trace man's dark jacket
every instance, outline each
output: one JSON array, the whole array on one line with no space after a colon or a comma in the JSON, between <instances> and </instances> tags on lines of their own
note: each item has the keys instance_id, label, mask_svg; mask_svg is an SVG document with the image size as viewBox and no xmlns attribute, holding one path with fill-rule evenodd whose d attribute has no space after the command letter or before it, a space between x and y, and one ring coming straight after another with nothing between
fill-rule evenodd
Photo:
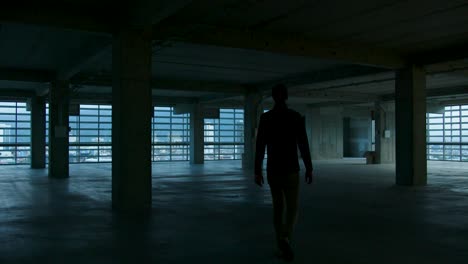
<instances>
[{"instance_id":1,"label":"man's dark jacket","mask_svg":"<svg viewBox=\"0 0 468 264\"><path fill-rule=\"evenodd\" d=\"M255 162L255 175L262 175L262 165L266 146L267 148L267 172L268 182L271 184L277 181L281 177L285 177L287 174L297 172L300 170L298 159L298 154L297 149L299 148L303 161L307 171L312 171L312 165L305 125L305 119L297 112L289 108L284 104L277 104L273 109L261 115L259 126L257 133Z\"/></svg>"}]
</instances>

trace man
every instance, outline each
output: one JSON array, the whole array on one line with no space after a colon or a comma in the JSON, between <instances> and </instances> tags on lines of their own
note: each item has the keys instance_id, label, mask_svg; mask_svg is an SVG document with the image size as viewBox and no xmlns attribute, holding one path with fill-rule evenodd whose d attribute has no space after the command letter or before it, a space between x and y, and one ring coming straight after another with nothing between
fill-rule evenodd
<instances>
[{"instance_id":1,"label":"man","mask_svg":"<svg viewBox=\"0 0 468 264\"><path fill-rule=\"evenodd\" d=\"M273 109L261 115L257 136L255 162L255 183L262 187L264 181L262 171L262 166L266 146L268 155L267 164L267 178L270 186L273 204L274 225L278 247L284 260L291 261L295 258L290 242L297 216L299 195L299 166L297 148L299 148L306 170L305 179L308 184L312 183L313 170L306 131L304 118L297 112L288 108L286 104L288 97L287 88L283 85L278 85L272 88L272 96L275 102ZM285 212L286 220L282 220Z\"/></svg>"}]
</instances>

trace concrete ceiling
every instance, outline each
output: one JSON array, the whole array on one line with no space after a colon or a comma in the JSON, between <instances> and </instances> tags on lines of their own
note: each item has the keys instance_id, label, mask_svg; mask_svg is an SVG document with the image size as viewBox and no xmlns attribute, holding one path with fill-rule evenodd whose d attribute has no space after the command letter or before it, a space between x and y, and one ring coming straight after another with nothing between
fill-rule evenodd
<instances>
[{"instance_id":1,"label":"concrete ceiling","mask_svg":"<svg viewBox=\"0 0 468 264\"><path fill-rule=\"evenodd\" d=\"M468 2L463 0L452 0L440 1L436 0L422 1L390 0L372 0L350 1L333 0L323 1L318 0L266 1L256 1L246 0L242 1L224 0L214 2L209 0L193 1L178 13L168 19L171 24L193 24L214 25L225 28L235 28L260 30L277 34L286 34L295 33L314 39L335 43L357 43L372 47L379 47L391 49L406 53L427 51L444 47L448 45L463 44L468 40L468 30L466 26L468 19Z\"/></svg>"},{"instance_id":2,"label":"concrete ceiling","mask_svg":"<svg viewBox=\"0 0 468 264\"><path fill-rule=\"evenodd\" d=\"M203 45L171 41L167 41L163 43L155 43L153 47L152 64L152 73L154 78L193 80L222 81L243 84L252 84L274 80L281 78L288 75L306 73L340 66L345 64L334 61L296 56L291 56L260 51ZM95 73L98 72L105 74L111 72L111 65L112 57L110 46L102 55L94 59L88 66L83 69L83 72Z\"/></svg>"},{"instance_id":3,"label":"concrete ceiling","mask_svg":"<svg viewBox=\"0 0 468 264\"><path fill-rule=\"evenodd\" d=\"M104 47L111 45L111 37L93 34L86 34L81 32L45 27L40 27L31 25L3 24L0 27L0 67L14 69L28 69L52 71L59 71L67 68L70 62L77 62L88 53Z\"/></svg>"},{"instance_id":4,"label":"concrete ceiling","mask_svg":"<svg viewBox=\"0 0 468 264\"><path fill-rule=\"evenodd\" d=\"M152 78L155 98L192 99L208 103L241 102L244 91L253 87L263 89L267 98L269 88L280 81L291 87L291 103L314 104L353 102L362 102L391 97L394 90L393 71L409 63L425 65L428 73L427 84L438 95L461 94L468 85L468 10L468 1L406 0L319 1L299 0L283 1L235 0L181 0L161 1L139 0L131 2L95 1L69 1L20 1L0 10L0 81L0 95L12 96L17 90L22 97L25 91L43 93L50 81L56 76L72 79L74 95L81 98L109 98L111 90L112 32L122 24L138 25L151 23L153 27L153 59Z\"/></svg>"}]
</instances>

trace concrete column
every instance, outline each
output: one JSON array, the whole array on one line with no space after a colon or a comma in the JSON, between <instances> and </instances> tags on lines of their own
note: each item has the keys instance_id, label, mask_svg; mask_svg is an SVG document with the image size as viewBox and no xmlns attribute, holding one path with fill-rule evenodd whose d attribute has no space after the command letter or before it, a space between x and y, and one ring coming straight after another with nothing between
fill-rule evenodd
<instances>
[{"instance_id":1,"label":"concrete column","mask_svg":"<svg viewBox=\"0 0 468 264\"><path fill-rule=\"evenodd\" d=\"M314 108L310 106L307 106L305 113L306 130L308 138L309 146L309 148L311 152L311 156L312 156L313 148L314 147L312 138L315 136L314 129L313 131L314 113Z\"/></svg>"},{"instance_id":2,"label":"concrete column","mask_svg":"<svg viewBox=\"0 0 468 264\"><path fill-rule=\"evenodd\" d=\"M256 132L258 125L259 120L263 110L261 107L262 95L258 89L250 88L245 95L244 110L244 151L242 165L244 170L252 170L254 167L255 152L256 138Z\"/></svg>"},{"instance_id":3,"label":"concrete column","mask_svg":"<svg viewBox=\"0 0 468 264\"><path fill-rule=\"evenodd\" d=\"M67 81L57 80L52 83L50 91L49 106L49 177L56 178L69 178L69 139L68 135L69 121L69 84Z\"/></svg>"},{"instance_id":4,"label":"concrete column","mask_svg":"<svg viewBox=\"0 0 468 264\"><path fill-rule=\"evenodd\" d=\"M200 104L195 104L191 112L190 117L190 164L204 164L204 120L203 116L202 107Z\"/></svg>"},{"instance_id":5,"label":"concrete column","mask_svg":"<svg viewBox=\"0 0 468 264\"><path fill-rule=\"evenodd\" d=\"M150 85L151 73L151 31L149 27L125 28L116 33L113 37L113 77L112 100L112 200L113 208L120 211L135 212L147 212L151 207L152 194L151 177L151 128L152 104L152 93Z\"/></svg>"},{"instance_id":6,"label":"concrete column","mask_svg":"<svg viewBox=\"0 0 468 264\"><path fill-rule=\"evenodd\" d=\"M422 68L415 66L411 66L396 72L396 167L396 185L407 185L411 186L424 185L427 183L426 139L426 112L425 73Z\"/></svg>"},{"instance_id":7,"label":"concrete column","mask_svg":"<svg viewBox=\"0 0 468 264\"><path fill-rule=\"evenodd\" d=\"M308 132L308 136L312 160L321 159L320 151L321 145L321 121L320 108L314 107L316 108L310 107L307 112L306 121L306 127Z\"/></svg>"},{"instance_id":8,"label":"concrete column","mask_svg":"<svg viewBox=\"0 0 468 264\"><path fill-rule=\"evenodd\" d=\"M46 126L46 110L45 97L36 96L31 99L31 169L38 169L45 168L46 164L46 157L45 152L46 142L45 138L46 134L45 132Z\"/></svg>"},{"instance_id":9,"label":"concrete column","mask_svg":"<svg viewBox=\"0 0 468 264\"><path fill-rule=\"evenodd\" d=\"M381 107L380 102L375 102L374 107L374 114L375 126L374 130L375 138L375 162L376 164L380 164L382 163L381 159L382 155L382 139L384 131L383 132L382 119L383 119L382 115L382 111Z\"/></svg>"},{"instance_id":10,"label":"concrete column","mask_svg":"<svg viewBox=\"0 0 468 264\"><path fill-rule=\"evenodd\" d=\"M376 110L376 153L378 154L381 164L395 164L395 102L380 102L378 110Z\"/></svg>"},{"instance_id":11,"label":"concrete column","mask_svg":"<svg viewBox=\"0 0 468 264\"><path fill-rule=\"evenodd\" d=\"M343 157L353 157L352 145L351 142L352 142L351 133L351 118L349 117L344 117L343 120Z\"/></svg>"}]
</instances>

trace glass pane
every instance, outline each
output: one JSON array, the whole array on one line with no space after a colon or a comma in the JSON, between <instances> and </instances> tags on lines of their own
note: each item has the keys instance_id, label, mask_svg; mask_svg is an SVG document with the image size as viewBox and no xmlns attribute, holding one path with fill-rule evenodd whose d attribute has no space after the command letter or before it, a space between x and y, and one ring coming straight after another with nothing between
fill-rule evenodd
<instances>
[{"instance_id":1,"label":"glass pane","mask_svg":"<svg viewBox=\"0 0 468 264\"><path fill-rule=\"evenodd\" d=\"M156 117L152 119L152 143L158 145L153 145L153 150L152 152L153 156L152 161L174 161L189 160L188 148L190 131L190 121L189 114L173 114L173 107L160 107L158 106L154 108L154 115ZM180 144L187 144L185 145L178 145Z\"/></svg>"},{"instance_id":2,"label":"glass pane","mask_svg":"<svg viewBox=\"0 0 468 264\"><path fill-rule=\"evenodd\" d=\"M31 138L30 119L30 111L26 111L26 102L0 102L0 144L4 144L0 148L0 164L26 164L30 163L30 148L29 146Z\"/></svg>"},{"instance_id":3,"label":"glass pane","mask_svg":"<svg viewBox=\"0 0 468 264\"><path fill-rule=\"evenodd\" d=\"M468 161L468 105L462 106L446 106L444 114L427 114L427 140L428 144L427 149L427 158L433 160L462 161ZM435 142L441 145L431 145L431 143L435 143Z\"/></svg>"},{"instance_id":4,"label":"glass pane","mask_svg":"<svg viewBox=\"0 0 468 264\"><path fill-rule=\"evenodd\" d=\"M205 119L205 130L204 134L205 148L205 159L209 160L232 159L240 159L242 155L236 155L236 153L240 153L237 147L238 143L243 143L243 117L244 119L243 109L220 109L220 119ZM221 143L223 145L212 145L213 143L217 144Z\"/></svg>"}]
</instances>

